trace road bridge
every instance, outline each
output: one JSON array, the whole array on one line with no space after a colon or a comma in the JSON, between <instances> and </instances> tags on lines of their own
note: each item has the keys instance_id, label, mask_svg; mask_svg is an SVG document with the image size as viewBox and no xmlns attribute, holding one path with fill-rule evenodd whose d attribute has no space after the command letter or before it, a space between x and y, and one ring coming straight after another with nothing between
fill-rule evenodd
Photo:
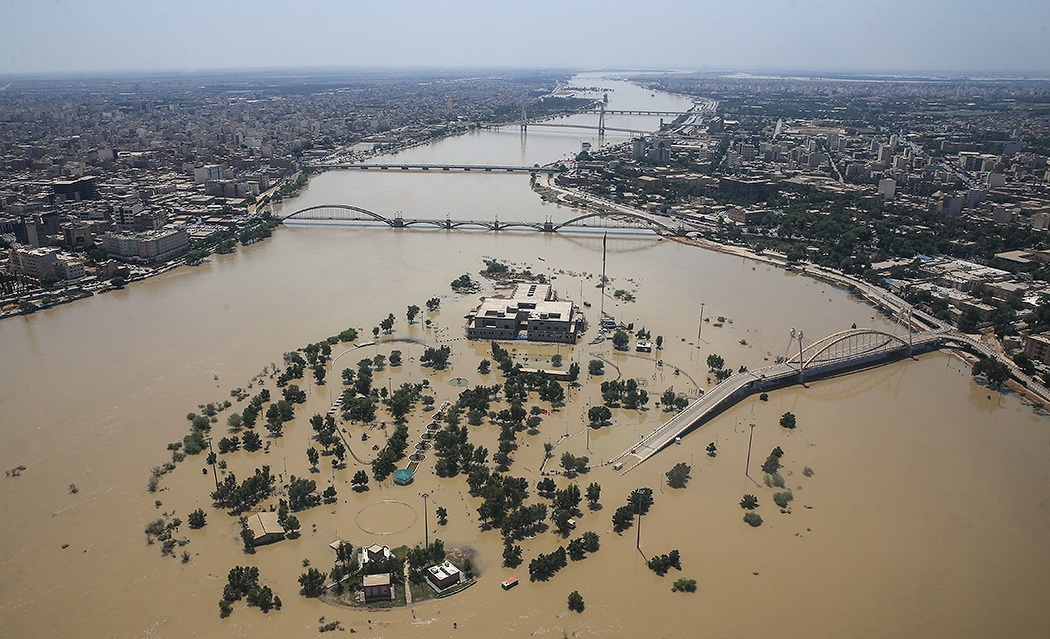
<instances>
[{"instance_id":1,"label":"road bridge","mask_svg":"<svg viewBox=\"0 0 1050 639\"><path fill-rule=\"evenodd\" d=\"M689 115L697 111L670 111L648 110L629 110L591 109L583 112L590 113L599 113L603 112L608 115L629 115L652 116L670 116L677 117L685 115Z\"/></svg>"},{"instance_id":2,"label":"road bridge","mask_svg":"<svg viewBox=\"0 0 1050 639\"><path fill-rule=\"evenodd\" d=\"M566 128L586 130L595 130L602 134L609 131L614 132L628 133L636 135L643 135L646 133L639 129L635 129L619 128L600 125L561 123L541 121L542 122L530 122L522 126L523 129L536 127L553 128Z\"/></svg>"},{"instance_id":3,"label":"road bridge","mask_svg":"<svg viewBox=\"0 0 1050 639\"><path fill-rule=\"evenodd\" d=\"M834 333L803 348L801 332L796 336L792 330L792 340L798 340L800 351L790 359L762 368L733 374L706 392L703 396L607 463L624 463L629 459L634 462L626 472L645 461L686 433L698 427L750 395L822 378L873 368L921 353L952 345L965 348L982 356L995 356L991 349L977 340L941 328L903 337L870 328L858 328ZM1023 373L1011 362L1007 361L1012 373L1022 384L1045 398L1047 390Z\"/></svg>"},{"instance_id":4,"label":"road bridge","mask_svg":"<svg viewBox=\"0 0 1050 639\"><path fill-rule=\"evenodd\" d=\"M557 173L566 170L563 166L550 166L484 165L456 164L397 163L321 163L308 165L315 168L350 169L388 171L436 171L522 173Z\"/></svg>"},{"instance_id":5,"label":"road bridge","mask_svg":"<svg viewBox=\"0 0 1050 639\"><path fill-rule=\"evenodd\" d=\"M324 204L300 209L280 218L282 222L298 220L349 223L364 223L385 225L391 228L432 228L449 230L462 229L471 229L497 231L508 230L522 230L549 233L575 229L598 229L631 228L648 229L662 235L682 236L691 231L683 227L673 227L654 217L640 212L605 211L584 213L557 223L549 218L542 222L502 221L496 216L491 220L469 219L406 218L399 214L391 217L353 205L337 204Z\"/></svg>"}]
</instances>

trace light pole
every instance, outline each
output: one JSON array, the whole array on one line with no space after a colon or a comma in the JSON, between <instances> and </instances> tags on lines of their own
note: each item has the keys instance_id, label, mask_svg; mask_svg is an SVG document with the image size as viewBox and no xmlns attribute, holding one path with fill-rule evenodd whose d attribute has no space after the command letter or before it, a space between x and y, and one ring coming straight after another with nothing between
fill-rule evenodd
<instances>
[{"instance_id":1,"label":"light pole","mask_svg":"<svg viewBox=\"0 0 1050 639\"><path fill-rule=\"evenodd\" d=\"M212 437L208 436L208 441L210 453L209 457L213 460L211 464L213 472L213 475L215 486L216 491L220 490L219 489L217 478L217 473L215 459L215 455L214 450L212 446Z\"/></svg>"},{"instance_id":2,"label":"light pole","mask_svg":"<svg viewBox=\"0 0 1050 639\"><path fill-rule=\"evenodd\" d=\"M700 312L698 330L698 342L701 338L703 321L703 314L705 303L701 301L700 306Z\"/></svg>"},{"instance_id":3,"label":"light pole","mask_svg":"<svg viewBox=\"0 0 1050 639\"><path fill-rule=\"evenodd\" d=\"M754 429L756 425L754 423L750 423L750 430L748 450L747 454L747 458L745 468L745 476L749 477L749 463Z\"/></svg>"},{"instance_id":4,"label":"light pole","mask_svg":"<svg viewBox=\"0 0 1050 639\"><path fill-rule=\"evenodd\" d=\"M421 496L424 501L424 522L425 544L425 549L429 550L428 522L427 519L427 501L429 497L429 493L422 493Z\"/></svg>"},{"instance_id":5,"label":"light pole","mask_svg":"<svg viewBox=\"0 0 1050 639\"><path fill-rule=\"evenodd\" d=\"M640 535L642 515L641 500L641 493L637 488L634 494L636 500L637 518L638 519L637 526L636 549L640 550Z\"/></svg>"}]
</instances>

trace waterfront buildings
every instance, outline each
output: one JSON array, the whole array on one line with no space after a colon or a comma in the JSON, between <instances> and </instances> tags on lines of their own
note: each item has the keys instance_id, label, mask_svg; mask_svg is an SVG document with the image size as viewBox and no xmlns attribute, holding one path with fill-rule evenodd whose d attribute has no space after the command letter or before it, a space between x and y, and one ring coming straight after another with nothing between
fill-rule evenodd
<instances>
[{"instance_id":1,"label":"waterfront buildings","mask_svg":"<svg viewBox=\"0 0 1050 639\"><path fill-rule=\"evenodd\" d=\"M137 232L115 232L105 234L102 239L107 254L119 260L153 264L171 259L187 252L189 248L189 235L184 228Z\"/></svg>"}]
</instances>

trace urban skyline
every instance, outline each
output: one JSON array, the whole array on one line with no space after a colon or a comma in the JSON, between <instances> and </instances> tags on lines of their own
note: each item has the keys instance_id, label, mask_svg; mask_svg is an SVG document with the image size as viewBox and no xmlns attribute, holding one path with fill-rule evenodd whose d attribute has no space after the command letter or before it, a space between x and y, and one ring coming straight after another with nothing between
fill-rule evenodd
<instances>
[{"instance_id":1,"label":"urban skyline","mask_svg":"<svg viewBox=\"0 0 1050 639\"><path fill-rule=\"evenodd\" d=\"M44 3L5 0L2 11L10 34L0 44L0 75L61 73L326 67L523 67L866 72L897 73L1045 74L1050 56L1050 5L1028 0L1009 0L994 6L971 1L909 3L891 0L877 6L803 1L788 3L760 0L728 6L710 2L688 3L672 0L644 3L586 1L550 7L535 5L496 6L471 0L443 4L411 2L389 5L345 3L317 0L299 6L273 2L207 4L196 0L166 6L150 5L148 10L125 0Z\"/></svg>"}]
</instances>

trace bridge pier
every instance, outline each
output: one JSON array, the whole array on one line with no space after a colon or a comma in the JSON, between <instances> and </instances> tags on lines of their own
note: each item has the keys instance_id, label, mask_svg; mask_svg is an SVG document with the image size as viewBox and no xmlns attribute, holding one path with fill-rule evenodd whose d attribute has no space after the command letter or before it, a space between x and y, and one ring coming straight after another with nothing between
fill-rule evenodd
<instances>
[{"instance_id":1,"label":"bridge pier","mask_svg":"<svg viewBox=\"0 0 1050 639\"><path fill-rule=\"evenodd\" d=\"M543 223L542 231L546 233L553 233L555 230L554 225L551 221L547 221Z\"/></svg>"}]
</instances>

